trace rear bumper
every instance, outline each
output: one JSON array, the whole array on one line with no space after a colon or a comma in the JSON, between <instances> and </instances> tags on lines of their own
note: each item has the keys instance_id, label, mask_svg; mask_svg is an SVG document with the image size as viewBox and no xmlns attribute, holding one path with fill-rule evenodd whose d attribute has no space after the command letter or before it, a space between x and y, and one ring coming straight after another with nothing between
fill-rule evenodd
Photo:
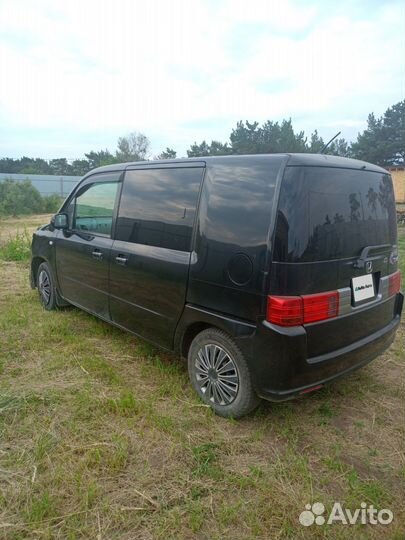
<instances>
[{"instance_id":1,"label":"rear bumper","mask_svg":"<svg viewBox=\"0 0 405 540\"><path fill-rule=\"evenodd\" d=\"M393 342L400 320L404 297L400 292L395 298L393 318L388 324L367 336L339 349L307 359L307 338L305 328L301 327L291 328L283 328L264 322L256 335L257 343L254 365L252 370L257 393L262 398L273 401L282 401L290 399L317 386L326 384L363 366L385 351Z\"/></svg>"}]
</instances>

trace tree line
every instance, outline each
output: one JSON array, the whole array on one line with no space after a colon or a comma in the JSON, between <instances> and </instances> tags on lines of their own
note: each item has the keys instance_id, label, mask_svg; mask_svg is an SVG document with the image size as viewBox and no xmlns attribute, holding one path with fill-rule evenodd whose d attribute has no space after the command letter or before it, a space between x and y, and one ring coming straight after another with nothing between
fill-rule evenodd
<instances>
[{"instance_id":1,"label":"tree line","mask_svg":"<svg viewBox=\"0 0 405 540\"><path fill-rule=\"evenodd\" d=\"M187 151L187 157L214 156L236 154L249 154L297 152L320 153L326 143L316 129L308 138L303 131L295 132L291 119L285 119L280 122L268 120L262 124L258 122L239 121L230 133L228 141L224 142L213 140L208 144L204 139L201 143L194 142ZM343 138L337 138L326 149L324 153L365 160L385 167L398 164L403 164L405 156L405 99L389 107L381 117L376 118L372 112L368 117L367 128L358 135L356 141L350 143ZM150 141L146 135L135 131L128 135L118 138L116 151L112 153L107 149L86 153L84 159L77 159L70 162L65 158L48 159L23 157L18 159L8 158L0 158L0 173L67 175L81 176L96 167L117 163L150 159ZM170 147L152 159L169 159L177 157L176 151Z\"/></svg>"}]
</instances>

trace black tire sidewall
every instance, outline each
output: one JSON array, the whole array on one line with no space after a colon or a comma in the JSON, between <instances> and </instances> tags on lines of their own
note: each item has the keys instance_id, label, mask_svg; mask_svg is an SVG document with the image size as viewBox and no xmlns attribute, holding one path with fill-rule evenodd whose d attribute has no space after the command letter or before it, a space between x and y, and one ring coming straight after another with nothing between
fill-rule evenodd
<instances>
[{"instance_id":1,"label":"black tire sidewall","mask_svg":"<svg viewBox=\"0 0 405 540\"><path fill-rule=\"evenodd\" d=\"M56 302L56 293L54 281L53 277L48 264L44 262L39 265L37 273L37 285L40 302L44 309L51 311L57 307ZM47 275L50 283L50 297L48 302L46 303L39 289L39 277L41 272L45 271Z\"/></svg>"},{"instance_id":2,"label":"black tire sidewall","mask_svg":"<svg viewBox=\"0 0 405 540\"><path fill-rule=\"evenodd\" d=\"M239 418L247 414L257 407L260 401L253 388L251 377L248 367L243 354L231 337L224 332L215 328L211 328L203 331L194 338L189 349L188 356L188 366L189 376L193 387L201 399L215 411L218 415L226 417ZM236 366L239 378L239 388L238 393L234 401L228 405L221 405L213 403L206 398L201 390L196 378L196 374L194 360L199 349L207 343L217 344L224 349L232 359Z\"/></svg>"}]
</instances>

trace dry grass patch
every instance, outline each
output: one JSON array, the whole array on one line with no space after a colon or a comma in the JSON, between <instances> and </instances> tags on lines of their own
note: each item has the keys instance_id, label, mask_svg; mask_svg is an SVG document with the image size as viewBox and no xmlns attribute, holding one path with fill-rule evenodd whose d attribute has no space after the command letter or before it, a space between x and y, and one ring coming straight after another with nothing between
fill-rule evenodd
<instances>
[{"instance_id":1,"label":"dry grass patch","mask_svg":"<svg viewBox=\"0 0 405 540\"><path fill-rule=\"evenodd\" d=\"M51 214L39 214L35 215L15 217L0 218L0 244L4 244L9 239L14 237L17 233L21 233L25 230L31 235L39 226L50 223Z\"/></svg>"}]
</instances>

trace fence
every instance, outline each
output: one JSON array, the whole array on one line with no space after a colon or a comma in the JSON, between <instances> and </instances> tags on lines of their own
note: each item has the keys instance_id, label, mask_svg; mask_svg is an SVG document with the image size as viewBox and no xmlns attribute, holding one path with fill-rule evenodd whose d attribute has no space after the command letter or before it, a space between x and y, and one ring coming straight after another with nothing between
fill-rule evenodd
<instances>
[{"instance_id":1,"label":"fence","mask_svg":"<svg viewBox=\"0 0 405 540\"><path fill-rule=\"evenodd\" d=\"M403 166L401 167L390 167L389 170L392 177L396 201L398 203L405 203L405 171Z\"/></svg>"},{"instance_id":2,"label":"fence","mask_svg":"<svg viewBox=\"0 0 405 540\"><path fill-rule=\"evenodd\" d=\"M21 181L30 180L33 186L39 191L41 195L46 196L54 194L58 195L64 198L68 195L73 188L79 181L82 178L78 176L64 176L44 175L22 174L16 174L0 173L0 183L6 179L10 179L14 181Z\"/></svg>"}]
</instances>

